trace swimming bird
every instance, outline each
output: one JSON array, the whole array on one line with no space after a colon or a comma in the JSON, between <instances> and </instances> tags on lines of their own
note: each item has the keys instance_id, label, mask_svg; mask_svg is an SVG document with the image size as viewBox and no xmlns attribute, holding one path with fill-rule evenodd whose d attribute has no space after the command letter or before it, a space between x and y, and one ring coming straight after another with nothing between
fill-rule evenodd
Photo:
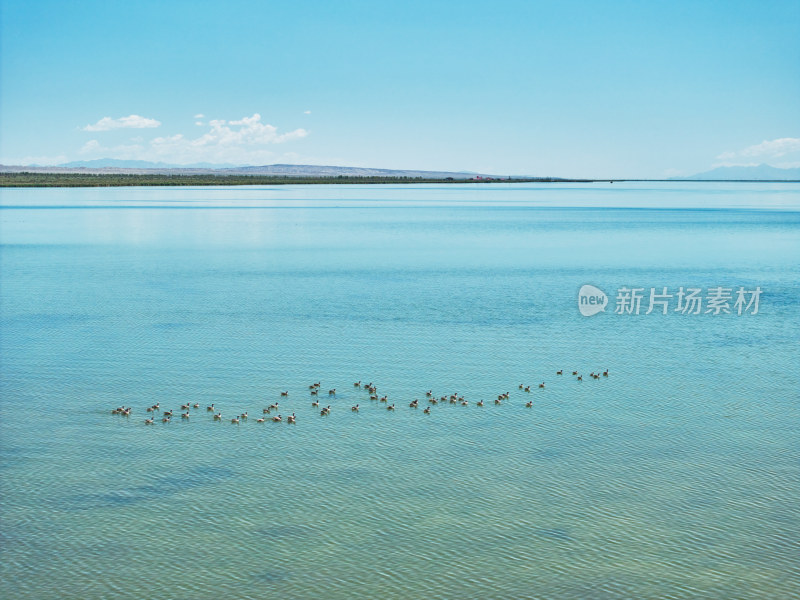
<instances>
[{"instance_id":1,"label":"swimming bird","mask_svg":"<svg viewBox=\"0 0 800 600\"><path fill-rule=\"evenodd\" d=\"M543 381L540 385L539 383L539 388L541 389L545 388L545 384Z\"/></svg>"},{"instance_id":2,"label":"swimming bird","mask_svg":"<svg viewBox=\"0 0 800 600\"><path fill-rule=\"evenodd\" d=\"M430 411L430 407L427 407L423 410L424 414L430 414L431 410Z\"/></svg>"},{"instance_id":3,"label":"swimming bird","mask_svg":"<svg viewBox=\"0 0 800 600\"><path fill-rule=\"evenodd\" d=\"M289 393L288 391L284 391L279 394L283 397L288 397Z\"/></svg>"},{"instance_id":4,"label":"swimming bird","mask_svg":"<svg viewBox=\"0 0 800 600\"><path fill-rule=\"evenodd\" d=\"M262 417L257 419L257 423L263 423L265 422L265 418Z\"/></svg>"},{"instance_id":5,"label":"swimming bird","mask_svg":"<svg viewBox=\"0 0 800 600\"><path fill-rule=\"evenodd\" d=\"M523 389L524 385L523 387L523 384L519 384L518 389Z\"/></svg>"},{"instance_id":6,"label":"swimming bird","mask_svg":"<svg viewBox=\"0 0 800 600\"><path fill-rule=\"evenodd\" d=\"M351 411L356 412L360 411L359 410L359 404L357 404L351 407Z\"/></svg>"},{"instance_id":7,"label":"swimming bird","mask_svg":"<svg viewBox=\"0 0 800 600\"><path fill-rule=\"evenodd\" d=\"M526 386L524 389L525 392L529 392L531 391L530 386Z\"/></svg>"},{"instance_id":8,"label":"swimming bird","mask_svg":"<svg viewBox=\"0 0 800 600\"><path fill-rule=\"evenodd\" d=\"M502 396L498 396L498 398L494 401L495 405L500 405L503 397Z\"/></svg>"},{"instance_id":9,"label":"swimming bird","mask_svg":"<svg viewBox=\"0 0 800 600\"><path fill-rule=\"evenodd\" d=\"M578 372L577 371L573 371L572 374L573 375L578 375Z\"/></svg>"},{"instance_id":10,"label":"swimming bird","mask_svg":"<svg viewBox=\"0 0 800 600\"><path fill-rule=\"evenodd\" d=\"M242 420L247 420L248 416L248 412L245 412L241 414L240 417Z\"/></svg>"},{"instance_id":11,"label":"swimming bird","mask_svg":"<svg viewBox=\"0 0 800 600\"><path fill-rule=\"evenodd\" d=\"M167 417L171 417L173 415L173 411L174 410L164 411L163 415Z\"/></svg>"},{"instance_id":12,"label":"swimming bird","mask_svg":"<svg viewBox=\"0 0 800 600\"><path fill-rule=\"evenodd\" d=\"M413 408L417 408L418 406L418 400L416 399L410 403L409 406Z\"/></svg>"},{"instance_id":13,"label":"swimming bird","mask_svg":"<svg viewBox=\"0 0 800 600\"><path fill-rule=\"evenodd\" d=\"M209 406L207 406L207 411L209 412L213 412L215 409L215 404L213 403Z\"/></svg>"},{"instance_id":14,"label":"swimming bird","mask_svg":"<svg viewBox=\"0 0 800 600\"><path fill-rule=\"evenodd\" d=\"M380 398L381 403L382 402L388 402L388 396L385 395Z\"/></svg>"},{"instance_id":15,"label":"swimming bird","mask_svg":"<svg viewBox=\"0 0 800 600\"><path fill-rule=\"evenodd\" d=\"M294 413L292 415L287 417L287 423L291 424L295 424L296 422L296 417Z\"/></svg>"},{"instance_id":16,"label":"swimming bird","mask_svg":"<svg viewBox=\"0 0 800 600\"><path fill-rule=\"evenodd\" d=\"M354 387L361 387L361 381L359 380L360 381L353 383Z\"/></svg>"},{"instance_id":17,"label":"swimming bird","mask_svg":"<svg viewBox=\"0 0 800 600\"><path fill-rule=\"evenodd\" d=\"M528 401L525 405L526 407L531 408L533 404L532 401Z\"/></svg>"},{"instance_id":18,"label":"swimming bird","mask_svg":"<svg viewBox=\"0 0 800 600\"><path fill-rule=\"evenodd\" d=\"M219 413L214 414L213 419L216 420L221 420L221 412Z\"/></svg>"},{"instance_id":19,"label":"swimming bird","mask_svg":"<svg viewBox=\"0 0 800 600\"><path fill-rule=\"evenodd\" d=\"M323 416L325 416L329 414L331 408L329 404L328 406L322 409L320 413Z\"/></svg>"},{"instance_id":20,"label":"swimming bird","mask_svg":"<svg viewBox=\"0 0 800 600\"><path fill-rule=\"evenodd\" d=\"M432 395L432 390L430 390L426 392L426 396L429 397L433 396Z\"/></svg>"},{"instance_id":21,"label":"swimming bird","mask_svg":"<svg viewBox=\"0 0 800 600\"><path fill-rule=\"evenodd\" d=\"M318 395L318 391L317 389L313 389L315 390L311 391L311 395L315 395L314 396Z\"/></svg>"},{"instance_id":22,"label":"swimming bird","mask_svg":"<svg viewBox=\"0 0 800 600\"><path fill-rule=\"evenodd\" d=\"M582 376L579 375L577 378L577 381L582 381Z\"/></svg>"},{"instance_id":23,"label":"swimming bird","mask_svg":"<svg viewBox=\"0 0 800 600\"><path fill-rule=\"evenodd\" d=\"M262 411L263 414L269 414L271 410L268 406L266 409L265 407Z\"/></svg>"},{"instance_id":24,"label":"swimming bird","mask_svg":"<svg viewBox=\"0 0 800 600\"><path fill-rule=\"evenodd\" d=\"M557 375L562 375L563 373L563 369L556 372Z\"/></svg>"},{"instance_id":25,"label":"swimming bird","mask_svg":"<svg viewBox=\"0 0 800 600\"><path fill-rule=\"evenodd\" d=\"M479 400L476 404L478 406L482 407L484 406L484 402L483 400Z\"/></svg>"},{"instance_id":26,"label":"swimming bird","mask_svg":"<svg viewBox=\"0 0 800 600\"><path fill-rule=\"evenodd\" d=\"M268 407L271 409L278 409L278 402L276 402Z\"/></svg>"},{"instance_id":27,"label":"swimming bird","mask_svg":"<svg viewBox=\"0 0 800 600\"><path fill-rule=\"evenodd\" d=\"M199 403L194 403L193 406L193 408L198 409L199 407Z\"/></svg>"},{"instance_id":28,"label":"swimming bird","mask_svg":"<svg viewBox=\"0 0 800 600\"><path fill-rule=\"evenodd\" d=\"M145 424L152 424L154 423L154 419L152 418L148 418L144 420Z\"/></svg>"},{"instance_id":29,"label":"swimming bird","mask_svg":"<svg viewBox=\"0 0 800 600\"><path fill-rule=\"evenodd\" d=\"M312 402L312 407L319 407L319 402L318 400L314 400L316 401Z\"/></svg>"},{"instance_id":30,"label":"swimming bird","mask_svg":"<svg viewBox=\"0 0 800 600\"><path fill-rule=\"evenodd\" d=\"M187 412L181 414L181 418L185 419L189 419L190 418L190 414L187 410Z\"/></svg>"},{"instance_id":31,"label":"swimming bird","mask_svg":"<svg viewBox=\"0 0 800 600\"><path fill-rule=\"evenodd\" d=\"M273 416L272 419L273 422L278 422L282 421L282 419L281 415L276 415L278 416Z\"/></svg>"},{"instance_id":32,"label":"swimming bird","mask_svg":"<svg viewBox=\"0 0 800 600\"><path fill-rule=\"evenodd\" d=\"M336 394L336 390L334 387L332 390L331 388L328 392L329 395L334 395Z\"/></svg>"},{"instance_id":33,"label":"swimming bird","mask_svg":"<svg viewBox=\"0 0 800 600\"><path fill-rule=\"evenodd\" d=\"M169 423L171 419L170 417L166 416L162 418L162 423Z\"/></svg>"},{"instance_id":34,"label":"swimming bird","mask_svg":"<svg viewBox=\"0 0 800 600\"><path fill-rule=\"evenodd\" d=\"M603 376L608 377L608 374L609 372L607 368L603 373Z\"/></svg>"},{"instance_id":35,"label":"swimming bird","mask_svg":"<svg viewBox=\"0 0 800 600\"><path fill-rule=\"evenodd\" d=\"M184 410L186 410L190 408L191 407L190 403L186 403L186 404L181 405L181 409Z\"/></svg>"},{"instance_id":36,"label":"swimming bird","mask_svg":"<svg viewBox=\"0 0 800 600\"><path fill-rule=\"evenodd\" d=\"M395 410L395 405L393 402L393 404L386 407L388 411L389 410L391 411Z\"/></svg>"},{"instance_id":37,"label":"swimming bird","mask_svg":"<svg viewBox=\"0 0 800 600\"><path fill-rule=\"evenodd\" d=\"M234 424L238 424L240 423L240 419L237 417L235 417L231 419L231 423Z\"/></svg>"}]
</instances>

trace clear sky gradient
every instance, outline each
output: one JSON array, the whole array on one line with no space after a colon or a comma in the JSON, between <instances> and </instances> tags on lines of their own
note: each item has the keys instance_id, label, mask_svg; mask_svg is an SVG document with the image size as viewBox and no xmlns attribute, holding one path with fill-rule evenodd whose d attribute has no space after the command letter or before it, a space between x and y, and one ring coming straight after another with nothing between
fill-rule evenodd
<instances>
[{"instance_id":1,"label":"clear sky gradient","mask_svg":"<svg viewBox=\"0 0 800 600\"><path fill-rule=\"evenodd\" d=\"M800 1L726 1L380 2L104 1L1 0L0 161L5 164L49 164L106 157L186 164L201 162L241 164L295 163L583 177L661 177L694 173L725 164L800 166Z\"/></svg>"}]
</instances>

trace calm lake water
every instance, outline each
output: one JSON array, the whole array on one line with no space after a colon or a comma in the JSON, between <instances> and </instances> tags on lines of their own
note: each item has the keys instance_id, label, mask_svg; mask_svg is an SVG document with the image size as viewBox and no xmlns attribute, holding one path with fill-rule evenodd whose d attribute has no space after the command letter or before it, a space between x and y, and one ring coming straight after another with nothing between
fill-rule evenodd
<instances>
[{"instance_id":1,"label":"calm lake water","mask_svg":"<svg viewBox=\"0 0 800 600\"><path fill-rule=\"evenodd\" d=\"M800 184L631 183L579 185L332 186L1 190L0 206L0 445L2 464L0 595L4 598L336 598L751 599L800 598ZM706 315L657 310L647 316L650 288L675 294L680 287L762 289L757 313ZM608 310L588 319L578 312L578 289L589 282L610 296ZM614 314L616 293L623 286L645 288L641 314ZM176 411L172 423L145 425L146 407L157 402ZM470 405L436 404L424 415L425 392L463 395ZM273 401L297 424L254 422ZM321 417L307 386L319 380L330 416ZM389 403L373 401L353 381L374 382ZM178 416L184 402L199 403L188 420ZM129 418L109 413L120 404L134 407ZM205 407L213 402L226 419L215 422ZM236 426L229 418L246 410L251 417ZM607 368L610 377L588 377Z\"/></svg>"}]
</instances>

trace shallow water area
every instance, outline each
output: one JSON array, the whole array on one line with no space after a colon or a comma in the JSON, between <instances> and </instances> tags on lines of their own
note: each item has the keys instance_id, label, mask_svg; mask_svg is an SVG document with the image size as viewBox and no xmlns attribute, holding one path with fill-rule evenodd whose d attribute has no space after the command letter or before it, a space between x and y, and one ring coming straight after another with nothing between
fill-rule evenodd
<instances>
[{"instance_id":1,"label":"shallow water area","mask_svg":"<svg viewBox=\"0 0 800 600\"><path fill-rule=\"evenodd\" d=\"M798 598L800 583L796 559L800 534L799 323L800 184L632 183L360 186L289 186L229 188L3 189L0 193L0 443L2 478L0 593L4 598L419 598ZM660 314L617 314L613 311L616 292L622 287L762 288L758 314ZM577 290L589 282L610 296L609 310L587 319L577 311ZM428 403L427 392L463 395L470 404ZM263 408L276 401L284 421L257 423ZM168 424L144 410L157 402L176 413ZM372 401L357 381L374 382L389 402ZM307 387L320 380L319 404L333 409L323 418ZM110 414L119 405L134 407L131 417ZM206 407L213 403L224 417L216 422ZM198 402L182 420L179 405ZM246 411L250 416L235 426L229 418Z\"/></svg>"}]
</instances>

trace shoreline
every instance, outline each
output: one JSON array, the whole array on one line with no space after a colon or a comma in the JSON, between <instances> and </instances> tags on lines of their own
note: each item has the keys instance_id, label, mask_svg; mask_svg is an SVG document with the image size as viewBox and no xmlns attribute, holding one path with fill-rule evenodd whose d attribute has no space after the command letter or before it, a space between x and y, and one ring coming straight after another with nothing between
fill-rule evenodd
<instances>
[{"instance_id":1,"label":"shoreline","mask_svg":"<svg viewBox=\"0 0 800 600\"><path fill-rule=\"evenodd\" d=\"M444 185L457 184L559 183L613 183L636 182L671 183L800 183L800 180L682 180L660 179L600 179L537 177L493 178L475 178L471 179L445 178L363 176L343 176L295 177L275 175L211 175L185 174L57 173L18 172L0 172L0 188L149 187L241 186L256 185L343 185L440 184Z\"/></svg>"},{"instance_id":2,"label":"shoreline","mask_svg":"<svg viewBox=\"0 0 800 600\"><path fill-rule=\"evenodd\" d=\"M0 174L0 187L120 187L143 186L155 187L166 186L176 187L193 186L242 186L246 185L351 184L456 184L472 183L479 184L514 183L590 183L598 180L557 178L548 177L540 178L517 178L509 179L491 178L469 179L408 177L352 176L293 177L270 175L234 175L156 174L103 174L45 173L25 172L13 173L5 172Z\"/></svg>"}]
</instances>

